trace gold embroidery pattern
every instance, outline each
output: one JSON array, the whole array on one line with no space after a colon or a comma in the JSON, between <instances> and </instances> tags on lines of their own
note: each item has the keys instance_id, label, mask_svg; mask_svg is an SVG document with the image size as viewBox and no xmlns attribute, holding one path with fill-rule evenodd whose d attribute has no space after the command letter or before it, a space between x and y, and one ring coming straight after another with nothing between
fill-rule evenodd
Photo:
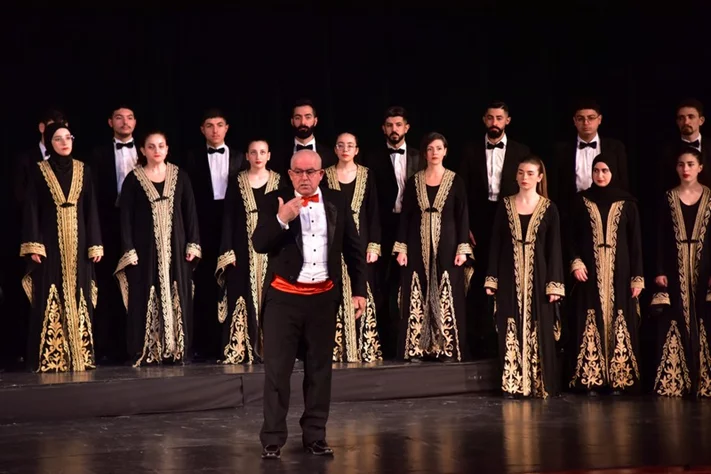
<instances>
[{"instance_id":1,"label":"gold embroidery pattern","mask_svg":"<svg viewBox=\"0 0 711 474\"><path fill-rule=\"evenodd\" d=\"M588 309L587 314L585 327L579 352L577 359L577 365L570 385L572 388L580 377L580 383L590 389L594 386L603 386L606 378L606 374L604 370L606 363L602 347L601 338L598 329L594 309Z\"/></svg>"},{"instance_id":2,"label":"gold embroidery pattern","mask_svg":"<svg viewBox=\"0 0 711 474\"><path fill-rule=\"evenodd\" d=\"M254 360L253 353L248 331L248 315L246 301L241 296L238 300L232 315L229 343L225 347L223 352L224 356L223 364L241 364L246 362L251 364Z\"/></svg>"},{"instance_id":3,"label":"gold embroidery pattern","mask_svg":"<svg viewBox=\"0 0 711 474\"><path fill-rule=\"evenodd\" d=\"M155 186L146 175L143 167L138 167L133 171L145 193L151 206L158 267L160 308L162 315L164 344L163 351L164 355L176 355L179 350L175 337L176 331L175 325L177 319L173 311L173 306L171 302L170 271L172 257L171 236L173 221L174 200L179 170L175 165L167 164L164 189L164 199L162 199Z\"/></svg>"},{"instance_id":4,"label":"gold embroidery pattern","mask_svg":"<svg viewBox=\"0 0 711 474\"><path fill-rule=\"evenodd\" d=\"M98 288L95 281L91 279L91 297L92 307L95 309L97 305L98 301Z\"/></svg>"},{"instance_id":5,"label":"gold embroidery pattern","mask_svg":"<svg viewBox=\"0 0 711 474\"><path fill-rule=\"evenodd\" d=\"M485 279L484 287L496 290L498 289L498 278L487 276Z\"/></svg>"},{"instance_id":6,"label":"gold embroidery pattern","mask_svg":"<svg viewBox=\"0 0 711 474\"><path fill-rule=\"evenodd\" d=\"M687 334L690 334L691 300L697 284L704 239L711 214L711 190L704 186L698 209L694 226L691 233L692 244L687 244L689 237L689 231L686 227L681 208L681 203L677 190L667 191L667 197L671 211L673 225L676 238L678 270L679 274L680 293Z\"/></svg>"},{"instance_id":7,"label":"gold embroidery pattern","mask_svg":"<svg viewBox=\"0 0 711 474\"><path fill-rule=\"evenodd\" d=\"M701 318L699 324L700 356L699 362L700 372L699 383L697 393L699 397L711 397L711 359L706 329L704 322Z\"/></svg>"},{"instance_id":8,"label":"gold embroidery pattern","mask_svg":"<svg viewBox=\"0 0 711 474\"><path fill-rule=\"evenodd\" d=\"M425 172L421 171L415 174L415 182L417 198L421 213L421 225L420 232L422 252L422 256L425 269L424 276L429 279L430 273L430 262L437 259L437 255L441 231L441 214L454 181L455 173L450 170L445 170L438 190L433 203L430 206L425 176ZM433 208L438 212L428 212L429 208ZM431 261L430 251L430 247L434 253Z\"/></svg>"},{"instance_id":9,"label":"gold embroidery pattern","mask_svg":"<svg viewBox=\"0 0 711 474\"><path fill-rule=\"evenodd\" d=\"M465 290L465 295L467 295L469 291L471 284L472 278L474 274L474 270L473 266L470 265L464 267Z\"/></svg>"},{"instance_id":10,"label":"gold embroidery pattern","mask_svg":"<svg viewBox=\"0 0 711 474\"><path fill-rule=\"evenodd\" d=\"M360 215L365 195L367 184L368 168L358 165L357 167L354 192L351 203L351 208L357 231L360 233ZM337 174L336 166L334 165L326 169L326 175L329 188L340 191L341 189Z\"/></svg>"},{"instance_id":11,"label":"gold embroidery pattern","mask_svg":"<svg viewBox=\"0 0 711 474\"><path fill-rule=\"evenodd\" d=\"M44 245L40 243L34 242L30 242L26 243L21 243L20 256L30 255L35 254L46 257L46 250Z\"/></svg>"},{"instance_id":12,"label":"gold embroidery pattern","mask_svg":"<svg viewBox=\"0 0 711 474\"><path fill-rule=\"evenodd\" d=\"M23 278L21 282L24 291L31 305L33 304L33 283L31 273L27 273Z\"/></svg>"},{"instance_id":13,"label":"gold embroidery pattern","mask_svg":"<svg viewBox=\"0 0 711 474\"><path fill-rule=\"evenodd\" d=\"M691 388L691 382L683 348L681 335L676 321L672 320L667 334L665 343L663 347L662 356L657 372L654 388L658 395L674 397L680 397Z\"/></svg>"},{"instance_id":14,"label":"gold embroidery pattern","mask_svg":"<svg viewBox=\"0 0 711 474\"><path fill-rule=\"evenodd\" d=\"M334 361L340 361L343 356L343 347L345 347L345 358L347 362L358 362L358 340L356 332L355 311L352 301L352 290L351 281L343 255L341 255L342 277L342 301L339 307L337 315L336 346L334 349ZM337 347L341 352L336 352Z\"/></svg>"},{"instance_id":15,"label":"gold embroidery pattern","mask_svg":"<svg viewBox=\"0 0 711 474\"><path fill-rule=\"evenodd\" d=\"M565 296L565 288L563 283L557 282L550 282L546 284L545 291L547 295L557 295L563 297Z\"/></svg>"},{"instance_id":16,"label":"gold embroidery pattern","mask_svg":"<svg viewBox=\"0 0 711 474\"><path fill-rule=\"evenodd\" d=\"M191 255L192 255L197 258L202 258L202 253L201 246L197 244L193 243L188 243L186 246L186 254Z\"/></svg>"},{"instance_id":17,"label":"gold embroidery pattern","mask_svg":"<svg viewBox=\"0 0 711 474\"><path fill-rule=\"evenodd\" d=\"M397 242L395 242L392 253L393 255L398 253L402 253L407 254L407 245L403 243Z\"/></svg>"},{"instance_id":18,"label":"gold embroidery pattern","mask_svg":"<svg viewBox=\"0 0 711 474\"><path fill-rule=\"evenodd\" d=\"M104 247L100 245L98 246L93 246L89 247L88 252L88 256L91 260L92 259L96 257L103 257L104 255Z\"/></svg>"},{"instance_id":19,"label":"gold embroidery pattern","mask_svg":"<svg viewBox=\"0 0 711 474\"><path fill-rule=\"evenodd\" d=\"M653 294L653 297L651 303L652 306L657 305L670 305L670 298L668 293L664 292L658 292Z\"/></svg>"},{"instance_id":20,"label":"gold embroidery pattern","mask_svg":"<svg viewBox=\"0 0 711 474\"><path fill-rule=\"evenodd\" d=\"M224 287L225 280L224 273L225 269L230 265L236 263L236 256L234 250L230 250L218 257L216 271L215 276L220 287Z\"/></svg>"},{"instance_id":21,"label":"gold embroidery pattern","mask_svg":"<svg viewBox=\"0 0 711 474\"><path fill-rule=\"evenodd\" d=\"M178 290L177 281L174 281L172 295L173 313L175 317L174 333L172 336L176 342L175 350L171 352L165 351L163 356L166 358L172 357L174 361L178 361L184 359L185 342L184 338L183 321L182 307Z\"/></svg>"},{"instance_id":22,"label":"gold embroidery pattern","mask_svg":"<svg viewBox=\"0 0 711 474\"><path fill-rule=\"evenodd\" d=\"M531 361L531 368L533 383L532 393L535 397L548 398L548 394L545 388L542 365L540 361L540 357L538 333L538 320L533 325L533 329L531 337L531 350L532 354Z\"/></svg>"},{"instance_id":23,"label":"gold embroidery pattern","mask_svg":"<svg viewBox=\"0 0 711 474\"><path fill-rule=\"evenodd\" d=\"M38 372L63 372L68 371L69 365L69 353L62 323L61 304L56 286L51 284L44 317L39 349L39 365Z\"/></svg>"},{"instance_id":24,"label":"gold embroidery pattern","mask_svg":"<svg viewBox=\"0 0 711 474\"><path fill-rule=\"evenodd\" d=\"M77 297L78 255L78 219L77 204L83 188L84 166L82 162L73 159L73 173L69 193L66 197L48 161L40 162L39 166L51 193L56 207L58 232L58 240L62 271L62 286L64 305L64 313L71 365L74 371L83 371L90 367L85 367L81 344L82 341ZM67 202L71 206L64 206Z\"/></svg>"},{"instance_id":25,"label":"gold embroidery pattern","mask_svg":"<svg viewBox=\"0 0 711 474\"><path fill-rule=\"evenodd\" d=\"M373 253L379 256L381 256L381 245L373 242L372 242L367 245L366 252L369 253Z\"/></svg>"},{"instance_id":26,"label":"gold embroidery pattern","mask_svg":"<svg viewBox=\"0 0 711 474\"><path fill-rule=\"evenodd\" d=\"M80 290L79 319L80 327L82 359L85 367L93 369L95 368L95 363L94 346L92 326L90 317L86 301L84 297L83 290Z\"/></svg>"},{"instance_id":27,"label":"gold embroidery pattern","mask_svg":"<svg viewBox=\"0 0 711 474\"><path fill-rule=\"evenodd\" d=\"M584 263L581 258L577 258L570 262L570 272L572 273L577 270L582 270L586 269L586 265Z\"/></svg>"},{"instance_id":28,"label":"gold embroidery pattern","mask_svg":"<svg viewBox=\"0 0 711 474\"><path fill-rule=\"evenodd\" d=\"M135 362L134 367L140 367L143 363L150 364L160 362L162 355L161 331L158 311L158 307L155 286L151 286L149 292L149 297L147 305L145 326L144 339L144 345L141 357Z\"/></svg>"},{"instance_id":29,"label":"gold embroidery pattern","mask_svg":"<svg viewBox=\"0 0 711 474\"><path fill-rule=\"evenodd\" d=\"M441 339L442 337L441 350L437 355L443 355L454 359L456 351L456 357L457 361L461 361L461 354L459 342L459 337L453 298L451 281L448 272L444 271L442 276L439 293L441 309Z\"/></svg>"},{"instance_id":30,"label":"gold embroidery pattern","mask_svg":"<svg viewBox=\"0 0 711 474\"><path fill-rule=\"evenodd\" d=\"M128 311L128 279L126 276L126 267L130 265L132 260L137 259L138 255L135 249L131 249L123 254L114 272L114 275L121 291L121 297L123 300L123 305Z\"/></svg>"},{"instance_id":31,"label":"gold embroidery pattern","mask_svg":"<svg viewBox=\"0 0 711 474\"><path fill-rule=\"evenodd\" d=\"M333 350L332 361L335 362L339 362L343 359L344 349L344 338L343 315L342 306L340 306L336 316L335 336L334 340L335 342Z\"/></svg>"},{"instance_id":32,"label":"gold embroidery pattern","mask_svg":"<svg viewBox=\"0 0 711 474\"><path fill-rule=\"evenodd\" d=\"M636 289L634 288L644 289L645 287L644 278L639 276L636 276L631 278L631 288Z\"/></svg>"},{"instance_id":33,"label":"gold embroidery pattern","mask_svg":"<svg viewBox=\"0 0 711 474\"><path fill-rule=\"evenodd\" d=\"M516 323L514 318L508 318L505 341L505 347L504 364L502 378L502 390L507 393L514 394L523 394L523 389L522 371L521 360L520 345L518 340Z\"/></svg>"},{"instance_id":34,"label":"gold embroidery pattern","mask_svg":"<svg viewBox=\"0 0 711 474\"><path fill-rule=\"evenodd\" d=\"M404 359L419 357L424 355L420 345L420 340L424 323L423 299L421 286L418 274L415 272L412 277L410 297L410 307L405 344L405 350Z\"/></svg>"},{"instance_id":35,"label":"gold embroidery pattern","mask_svg":"<svg viewBox=\"0 0 711 474\"><path fill-rule=\"evenodd\" d=\"M639 380L639 371L637 361L633 349L630 336L622 310L618 310L617 318L616 318L613 329L615 341L614 351L610 360L609 377L612 388L619 389L626 389L634 384L635 379Z\"/></svg>"},{"instance_id":36,"label":"gold embroidery pattern","mask_svg":"<svg viewBox=\"0 0 711 474\"><path fill-rule=\"evenodd\" d=\"M470 244L459 244L456 250L456 255L471 255L473 254L473 250Z\"/></svg>"},{"instance_id":37,"label":"gold embroidery pattern","mask_svg":"<svg viewBox=\"0 0 711 474\"><path fill-rule=\"evenodd\" d=\"M376 309L374 300L369 283L367 285L367 293L366 308L360 319L359 355L362 362L370 363L375 361L382 360L382 354L377 327Z\"/></svg>"},{"instance_id":38,"label":"gold embroidery pattern","mask_svg":"<svg viewBox=\"0 0 711 474\"><path fill-rule=\"evenodd\" d=\"M228 309L228 300L226 291L223 291L223 296L218 302L218 319L219 323L224 323L227 317Z\"/></svg>"},{"instance_id":39,"label":"gold embroidery pattern","mask_svg":"<svg viewBox=\"0 0 711 474\"><path fill-rule=\"evenodd\" d=\"M514 252L514 276L516 287L518 308L522 324L522 375L523 395L527 396L532 394L532 382L531 378L536 376L531 367L533 359L539 355L533 353L533 344L537 345L537 341L531 341L535 333L533 328L532 311L534 264L536 242L538 229L551 202L547 198L541 197L531 217L525 238L522 234L519 215L516 208L514 198L510 196L503 199L507 213ZM545 387L539 391L545 394Z\"/></svg>"}]
</instances>

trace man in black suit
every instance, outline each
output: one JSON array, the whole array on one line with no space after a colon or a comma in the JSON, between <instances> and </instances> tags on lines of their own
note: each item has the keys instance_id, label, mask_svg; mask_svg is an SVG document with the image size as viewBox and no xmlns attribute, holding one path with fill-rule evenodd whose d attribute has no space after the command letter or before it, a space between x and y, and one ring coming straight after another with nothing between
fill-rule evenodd
<instances>
[{"instance_id":1,"label":"man in black suit","mask_svg":"<svg viewBox=\"0 0 711 474\"><path fill-rule=\"evenodd\" d=\"M308 99L301 99L296 101L293 107L290 121L294 136L293 142L279 149L276 153L272 153L272 164L271 169L283 175L287 174L290 164L290 160L293 154L301 150L311 150L316 152L321 156L324 169L336 164L338 160L334 152L332 146L328 146L316 141L314 131L318 123L318 118L316 109L312 101Z\"/></svg>"},{"instance_id":2,"label":"man in black suit","mask_svg":"<svg viewBox=\"0 0 711 474\"><path fill-rule=\"evenodd\" d=\"M266 280L270 286L265 292L262 321L264 342L265 381L264 388L264 421L260 436L263 447L262 458L277 459L287 438L286 420L290 397L290 379L299 346L304 346L304 412L301 418L303 448L314 455L334 455L325 440L326 428L330 405L332 364L337 309L340 301L342 272L341 254L345 260L352 284L354 308L358 319L365 307L366 283L366 264L349 205L340 193L318 187L324 173L319 155L312 150L301 150L292 157L289 174L294 190L276 191L259 212L258 224L252 237L255 250L260 253L267 253L269 258Z\"/></svg>"},{"instance_id":3,"label":"man in black suit","mask_svg":"<svg viewBox=\"0 0 711 474\"><path fill-rule=\"evenodd\" d=\"M376 281L374 289L380 334L384 358L395 358L397 345L397 334L399 315L397 304L400 271L395 256L391 255L399 225L404 190L406 181L425 166L417 149L405 142L410 126L406 109L400 106L392 106L385 110L382 128L386 141L386 145L364 156L363 164L371 169L375 178L381 224L381 245L383 256L377 263Z\"/></svg>"},{"instance_id":4,"label":"man in black suit","mask_svg":"<svg viewBox=\"0 0 711 474\"><path fill-rule=\"evenodd\" d=\"M120 363L126 361L126 313L121 294L113 273L122 254L120 234L120 213L118 202L121 188L126 177L136 167L139 147L134 141L134 133L137 122L133 106L120 104L111 109L107 122L112 131L112 138L93 150L90 156L90 162L97 195L97 203L100 212L102 239L104 246L104 263L96 266L99 295L97 307L97 317L94 323L97 357L100 362L109 362Z\"/></svg>"},{"instance_id":5,"label":"man in black suit","mask_svg":"<svg viewBox=\"0 0 711 474\"><path fill-rule=\"evenodd\" d=\"M575 108L573 116L573 122L577 130L576 140L557 144L555 148L554 157L555 163L551 163L550 169L557 177L553 180L549 180L551 197L557 204L564 220L577 192L588 189L592 184L592 161L603 151L609 165L617 172L616 182L625 190L629 191L628 162L624 144L618 140L599 136L598 129L602 121L601 107L595 102L590 100L580 101Z\"/></svg>"},{"instance_id":6,"label":"man in black suit","mask_svg":"<svg viewBox=\"0 0 711 474\"><path fill-rule=\"evenodd\" d=\"M519 163L531 153L530 148L507 137L506 128L511 122L508 104L500 101L494 101L488 105L482 119L486 129L485 140L468 144L465 148L461 160L459 173L465 181L468 195L470 220L470 237L474 246L476 269L471 284L469 306L472 310L468 311L468 327L472 328L468 337L473 356L478 358L495 354L496 340L490 316L483 308L487 308L486 294L482 290L487 269L492 227L497 206L500 199L518 192L516 177Z\"/></svg>"},{"instance_id":7,"label":"man in black suit","mask_svg":"<svg viewBox=\"0 0 711 474\"><path fill-rule=\"evenodd\" d=\"M219 351L221 327L218 320L217 310L219 294L219 288L214 277L219 252L226 191L229 183L236 182L238 173L246 168L248 164L243 153L233 146L229 146L224 142L229 129L229 124L225 113L218 109L213 108L206 111L203 116L200 128L206 143L186 156L185 168L189 175L192 183L201 232L203 260L195 272L195 315L194 344L197 358L215 360L219 357Z\"/></svg>"}]
</instances>

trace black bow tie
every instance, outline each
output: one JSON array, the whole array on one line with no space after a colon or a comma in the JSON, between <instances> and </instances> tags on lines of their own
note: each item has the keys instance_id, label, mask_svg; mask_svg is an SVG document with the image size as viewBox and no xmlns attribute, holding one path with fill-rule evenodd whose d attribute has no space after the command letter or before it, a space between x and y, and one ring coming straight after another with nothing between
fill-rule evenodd
<instances>
[{"instance_id":1,"label":"black bow tie","mask_svg":"<svg viewBox=\"0 0 711 474\"><path fill-rule=\"evenodd\" d=\"M504 147L504 143L501 141L495 144L491 144L493 143L487 141L486 146L487 150L498 148L503 149Z\"/></svg>"},{"instance_id":2,"label":"black bow tie","mask_svg":"<svg viewBox=\"0 0 711 474\"><path fill-rule=\"evenodd\" d=\"M307 149L309 150L313 150L313 146L312 144L306 145L297 144L296 147L296 152Z\"/></svg>"},{"instance_id":3,"label":"black bow tie","mask_svg":"<svg viewBox=\"0 0 711 474\"><path fill-rule=\"evenodd\" d=\"M398 154L403 155L405 154L405 150L401 148L398 149L388 148L389 153L392 154Z\"/></svg>"},{"instance_id":4,"label":"black bow tie","mask_svg":"<svg viewBox=\"0 0 711 474\"><path fill-rule=\"evenodd\" d=\"M225 152L225 148L223 147L217 149L210 147L208 147L208 154L218 153L222 154Z\"/></svg>"},{"instance_id":5,"label":"black bow tie","mask_svg":"<svg viewBox=\"0 0 711 474\"><path fill-rule=\"evenodd\" d=\"M116 149L119 150L125 147L129 148L133 148L134 146L134 141L126 143L116 142Z\"/></svg>"},{"instance_id":6,"label":"black bow tie","mask_svg":"<svg viewBox=\"0 0 711 474\"><path fill-rule=\"evenodd\" d=\"M587 143L581 141L578 145L578 148L582 150L588 147L595 149L597 148L597 143L598 142L594 141Z\"/></svg>"},{"instance_id":7,"label":"black bow tie","mask_svg":"<svg viewBox=\"0 0 711 474\"><path fill-rule=\"evenodd\" d=\"M682 140L682 145L688 147L693 147L698 149L700 146L700 140L697 139L696 141L690 142Z\"/></svg>"}]
</instances>

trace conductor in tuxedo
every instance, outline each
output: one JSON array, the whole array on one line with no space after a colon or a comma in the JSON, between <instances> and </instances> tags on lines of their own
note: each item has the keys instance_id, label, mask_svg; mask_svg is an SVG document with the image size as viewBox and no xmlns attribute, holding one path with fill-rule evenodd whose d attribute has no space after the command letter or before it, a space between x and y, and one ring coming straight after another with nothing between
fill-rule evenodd
<instances>
[{"instance_id":1,"label":"conductor in tuxedo","mask_svg":"<svg viewBox=\"0 0 711 474\"><path fill-rule=\"evenodd\" d=\"M625 191L629 191L628 162L625 146L622 142L613 138L601 137L598 130L603 118L600 106L593 100L584 100L577 104L573 112L573 123L577 131L576 139L556 144L554 154L555 163L550 166L557 176L553 181L551 188L551 197L556 203L561 213L561 218L564 223L567 219L570 203L574 202L575 195L579 192L589 189L592 184L592 162L604 150L606 161L612 169L616 169L616 178L619 187Z\"/></svg>"},{"instance_id":2,"label":"conductor in tuxedo","mask_svg":"<svg viewBox=\"0 0 711 474\"><path fill-rule=\"evenodd\" d=\"M468 335L469 345L473 356L477 358L495 355L498 348L490 313L479 309L489 307L487 297L483 289L490 247L491 231L497 206L500 199L518 192L516 177L519 163L531 153L529 147L513 140L507 136L506 128L511 122L509 105L501 101L493 101L486 108L482 118L486 131L484 140L466 144L462 154L459 173L465 182L468 196L470 238L474 246L475 264L476 269L471 284L472 291L468 292L468 317L467 326L471 328Z\"/></svg>"},{"instance_id":3,"label":"conductor in tuxedo","mask_svg":"<svg viewBox=\"0 0 711 474\"><path fill-rule=\"evenodd\" d=\"M309 150L317 152L322 160L324 169L336 164L338 161L332 147L316 141L315 130L318 124L318 118L316 108L311 100L307 99L300 99L295 102L292 108L292 112L290 122L294 137L292 142L279 148L275 153L272 153L272 162L271 169L285 177L290 165L290 160L294 153L303 150Z\"/></svg>"},{"instance_id":4,"label":"conductor in tuxedo","mask_svg":"<svg viewBox=\"0 0 711 474\"><path fill-rule=\"evenodd\" d=\"M399 313L397 304L400 279L400 268L392 251L398 229L406 181L420 170L424 168L426 164L415 147L407 143L406 137L410 129L409 117L405 108L401 106L390 106L384 113L382 128L386 144L364 156L363 164L371 170L375 179L378 196L379 215L381 220L381 246L384 258L379 259L375 285L375 299L384 358L389 359L396 356Z\"/></svg>"},{"instance_id":5,"label":"conductor in tuxedo","mask_svg":"<svg viewBox=\"0 0 711 474\"><path fill-rule=\"evenodd\" d=\"M197 359L218 360L219 350L222 329L218 319L219 286L214 276L219 255L225 199L228 184L237 182L237 175L249 165L243 154L237 147L228 145L225 140L229 129L228 117L221 109L211 108L204 112L200 126L200 130L205 140L204 144L188 153L185 160L185 168L189 175L193 186L200 229L207 230L201 234L201 243L203 260L195 271L194 330L194 345Z\"/></svg>"},{"instance_id":6,"label":"conductor in tuxedo","mask_svg":"<svg viewBox=\"0 0 711 474\"><path fill-rule=\"evenodd\" d=\"M287 438L286 420L290 397L290 380L299 346L303 344L304 378L304 411L300 421L304 449L313 455L332 456L334 451L326 443L326 425L330 409L332 365L337 309L341 298L342 254L352 283L353 303L358 319L365 308L366 284L366 262L349 205L340 193L319 186L324 174L320 156L312 150L302 150L293 155L288 173L294 189L276 191L265 196L265 203L259 211L258 224L251 238L256 252L269 254L262 319L265 375L263 404L264 420L260 435L263 459L278 459Z\"/></svg>"},{"instance_id":7,"label":"conductor in tuxedo","mask_svg":"<svg viewBox=\"0 0 711 474\"><path fill-rule=\"evenodd\" d=\"M96 340L97 361L105 363L123 363L126 359L126 313L120 289L113 275L116 266L122 254L120 239L120 211L118 205L121 188L126 177L137 166L138 152L133 136L137 122L133 106L118 103L109 113L107 122L112 131L112 137L93 150L90 156L90 162L95 186L101 222L102 241L104 245L104 259L106 264L96 266L97 278L97 286L99 290L94 336Z\"/></svg>"}]
</instances>

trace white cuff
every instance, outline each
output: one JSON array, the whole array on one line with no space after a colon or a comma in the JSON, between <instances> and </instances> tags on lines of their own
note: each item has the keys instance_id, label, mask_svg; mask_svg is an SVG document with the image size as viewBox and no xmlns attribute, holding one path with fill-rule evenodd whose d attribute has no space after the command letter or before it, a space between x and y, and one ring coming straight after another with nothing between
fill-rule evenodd
<instances>
[{"instance_id":1,"label":"white cuff","mask_svg":"<svg viewBox=\"0 0 711 474\"><path fill-rule=\"evenodd\" d=\"M289 229L289 227L287 223L282 222L277 213L277 215L276 217L278 222L282 228L282 229L287 230Z\"/></svg>"}]
</instances>

